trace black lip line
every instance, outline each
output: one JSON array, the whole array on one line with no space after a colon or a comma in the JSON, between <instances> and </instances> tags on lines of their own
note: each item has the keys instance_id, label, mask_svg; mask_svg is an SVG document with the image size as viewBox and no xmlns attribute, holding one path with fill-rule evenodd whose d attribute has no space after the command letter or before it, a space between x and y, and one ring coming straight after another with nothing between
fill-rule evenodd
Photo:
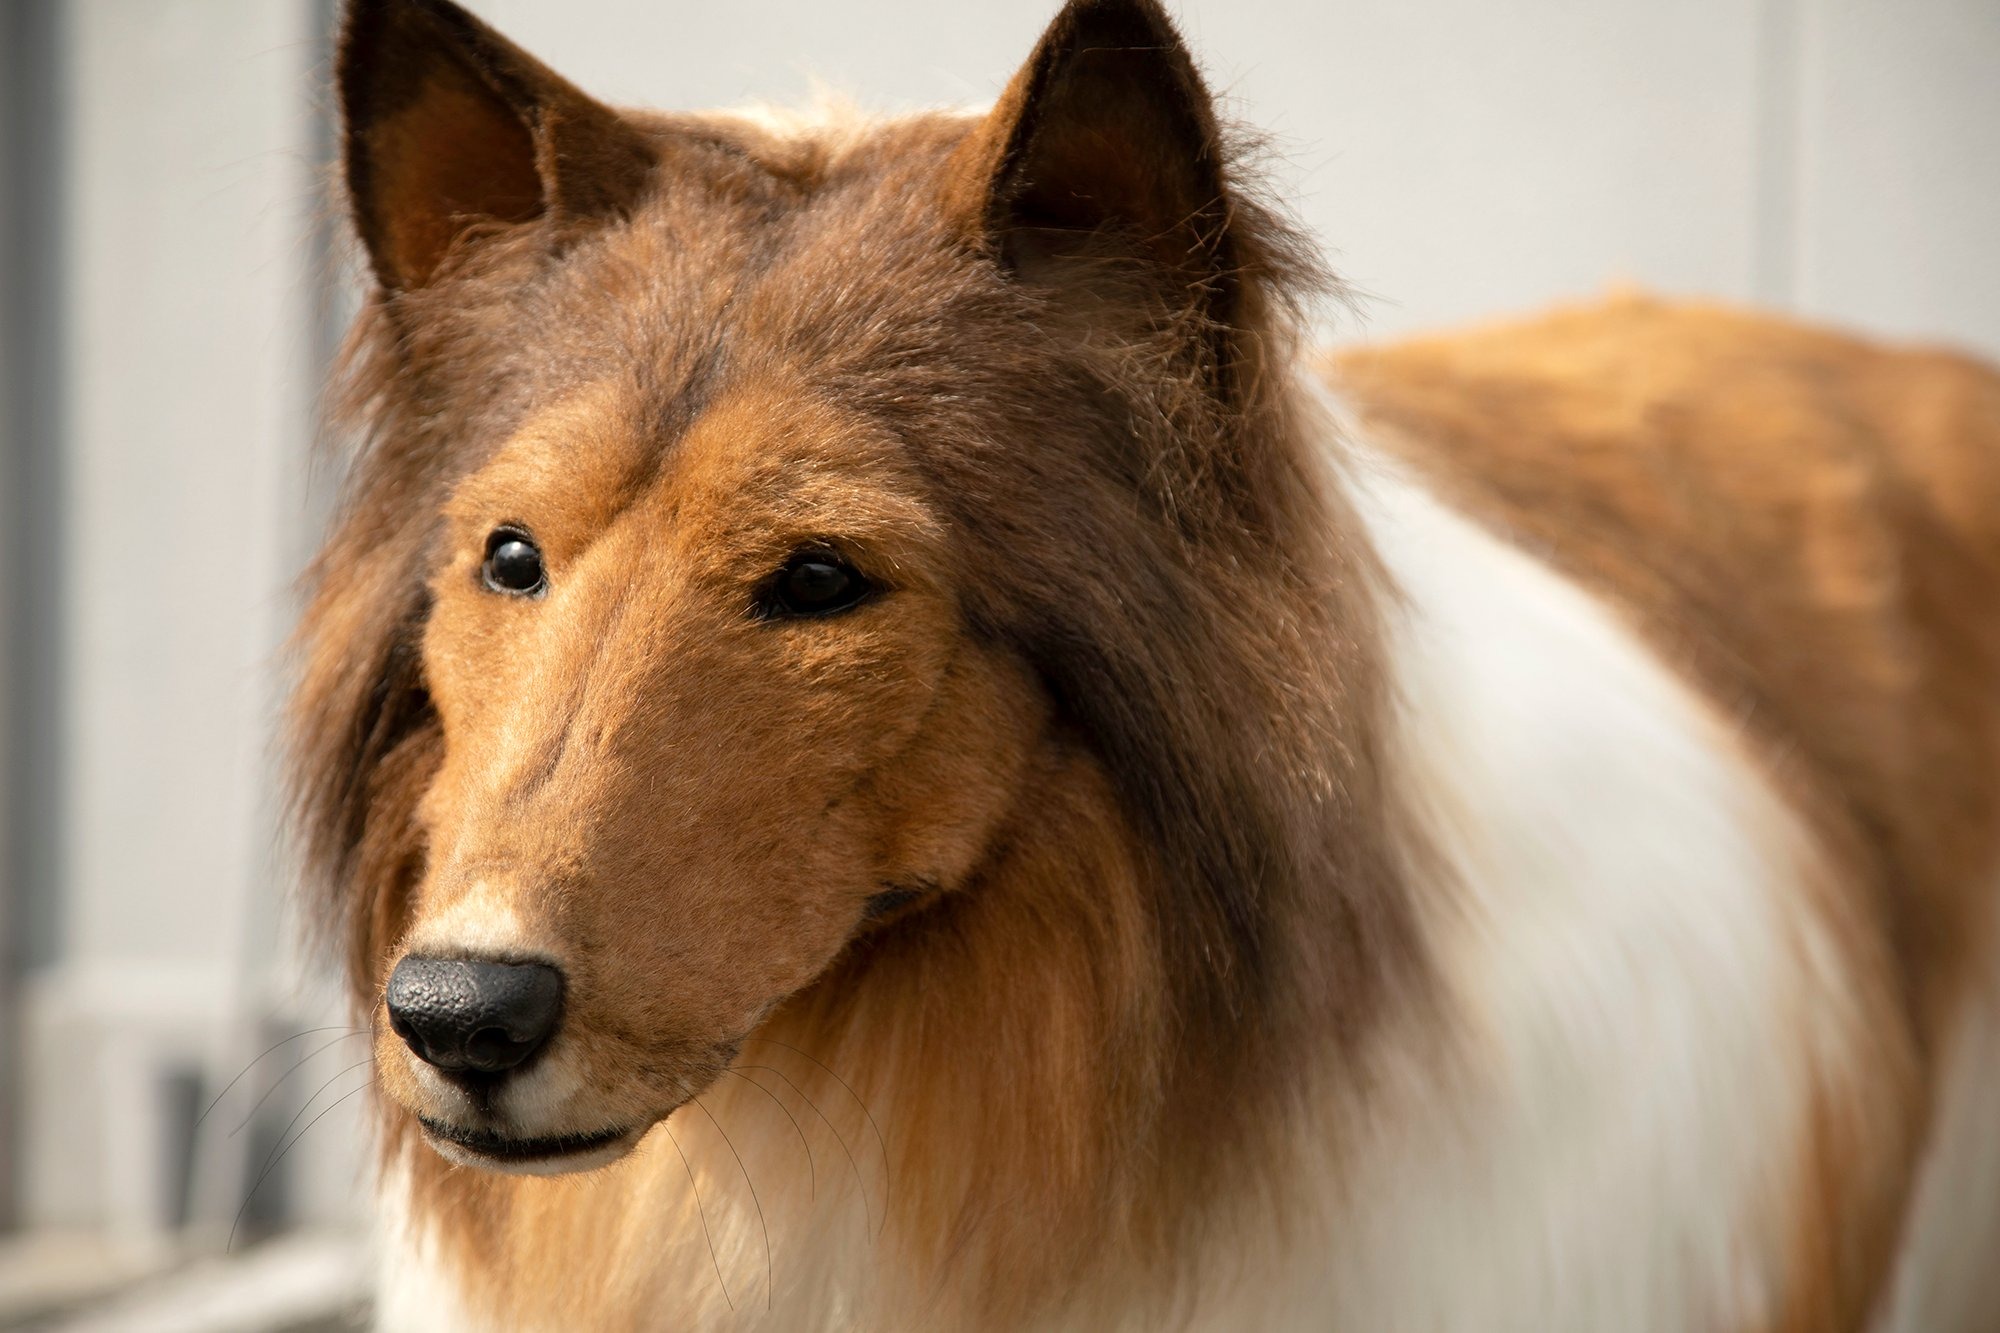
<instances>
[{"instance_id":1,"label":"black lip line","mask_svg":"<svg viewBox=\"0 0 2000 1333\"><path fill-rule=\"evenodd\" d=\"M629 1130L618 1128L587 1134L560 1135L533 1139L509 1139L489 1131L465 1129L420 1116L418 1121L426 1131L436 1137L468 1150L499 1159L512 1160L529 1160L574 1155L605 1146L626 1136Z\"/></svg>"}]
</instances>

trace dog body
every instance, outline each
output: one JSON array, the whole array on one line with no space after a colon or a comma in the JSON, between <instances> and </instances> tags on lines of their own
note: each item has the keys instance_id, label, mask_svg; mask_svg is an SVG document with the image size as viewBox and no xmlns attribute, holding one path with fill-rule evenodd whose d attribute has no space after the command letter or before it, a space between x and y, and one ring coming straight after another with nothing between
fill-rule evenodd
<instances>
[{"instance_id":1,"label":"dog body","mask_svg":"<svg viewBox=\"0 0 2000 1333\"><path fill-rule=\"evenodd\" d=\"M611 113L440 0L369 0L351 8L342 65L350 191L379 288L353 343L349 409L366 434L350 505L318 568L296 716L300 812L377 1046L384 1112L388 1327L917 1329L1981 1329L2000 1309L1982 1254L2000 1234L2000 1167L1979 1110L1999 1081L1992 904L2000 851L2000 378L1981 366L1726 313L1633 300L1307 366L1293 337L1311 254L1248 190L1178 37L1147 0L1073 2L992 113L877 122Z\"/></svg>"},{"instance_id":2,"label":"dog body","mask_svg":"<svg viewBox=\"0 0 2000 1333\"><path fill-rule=\"evenodd\" d=\"M1502 1099L1474 1121L1487 1162L1438 1192L1441 1213L1477 1178L1508 1182L1466 1256L1507 1254L1490 1300L1417 1327L1850 1327L1969 1328L1991 1319L1993 1281L1952 1236L1992 1233L1996 1161L1989 1133L1924 1129L1942 1086L1992 1088L1995 693L1993 591L2000 566L1993 373L1952 355L1888 351L1839 336L1719 310L1625 299L1523 323L1344 356L1332 368L1356 436L1395 460L1406 536L1377 536L1408 596L1399 676L1423 680L1454 603L1465 610L1458 670L1427 694L1404 684L1416 788L1453 793L1432 809L1463 891L1432 938L1467 944L1446 974L1488 981L1460 1020L1519 1062L1502 1078L1527 1100ZM1548 601L1588 603L1594 641L1545 622L1470 571L1531 565ZM1709 1292L1590 1279L1667 1271L1664 1255L1593 1253L1593 1244L1709 1254ZM1599 1190L1630 1201L1629 1227L1593 1232ZM1921 1223L1897 1221L1918 1159L1932 1210ZM1466 551L1467 522L1511 539L1505 553ZM1397 559L1424 525L1460 531L1431 538L1429 561ZM1486 1137L1510 1122L1527 1131L1511 1151ZM1421 1255L1430 1221L1388 1253ZM1746 1190L1732 1210L1715 1189L1733 1178ZM1577 1059L1571 1082L1546 1061L1557 1051ZM1513 739L1489 760L1481 736ZM1500 1216L1548 1219L1513 1231ZM1901 1256L1897 1300L1882 1297Z\"/></svg>"}]
</instances>

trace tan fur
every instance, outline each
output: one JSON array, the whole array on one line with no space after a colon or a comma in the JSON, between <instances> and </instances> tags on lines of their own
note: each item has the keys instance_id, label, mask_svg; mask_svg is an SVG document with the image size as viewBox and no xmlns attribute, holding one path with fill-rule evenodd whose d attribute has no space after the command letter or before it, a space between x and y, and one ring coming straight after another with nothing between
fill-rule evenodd
<instances>
[{"instance_id":1,"label":"tan fur","mask_svg":"<svg viewBox=\"0 0 2000 1333\"><path fill-rule=\"evenodd\" d=\"M1176 1301L1169 1275L1217 1196L1265 1192L1274 1124L1312 1068L1300 1045L1353 1044L1416 971L1365 728L1379 694L1368 557L1324 536L1343 527L1288 402L1290 236L1251 202L1185 213L1222 172L1220 136L1189 60L1149 35L1131 67L1093 32L1165 29L1157 10L1111 4L1058 25L993 118L928 117L804 138L734 117L626 117L597 148L550 149L552 127L604 125L608 114L439 4L357 7L346 56L352 185L382 288L350 351L350 414L367 432L351 505L318 568L296 716L305 827L345 930L357 1000L375 1016L390 1156L411 1174L419 1219L498 1319L559 1323L586 1299L593 1327L643 1327L654 1302L713 1299L699 1265L584 1294L523 1253L633 1232L632 1209L675 1194L681 1159L658 1143L582 1184L471 1178L414 1149L412 1113L472 1114L425 1081L381 1016L382 981L404 951L461 947L466 919L568 973L561 1130L648 1122L708 1089L673 1122L776 1113L724 1068L751 1062L784 1075L863 1146L822 1065L882 1112L888 1150L883 1272L911 1275L897 1301L1003 1325L1109 1283L1138 1301ZM382 61L423 101L426 61L489 82L488 117L523 116L546 187L530 220L451 205L460 231L412 260L398 230L366 219L412 206L369 183L418 178L428 142L369 122ZM1194 174L1144 109L1123 113L1128 139L1179 184L1102 216L1050 216L1029 187L1104 171L1118 143L1043 133L1131 86L1207 146ZM889 590L875 604L826 622L758 623L753 592L804 541L835 542ZM532 528L553 574L545 601L496 598L476 576L486 533L509 521ZM658 161L646 184L573 182L637 135ZM863 909L886 887L918 898L878 924ZM594 229L561 201L595 199ZM1069 534L1101 534L1081 558Z\"/></svg>"},{"instance_id":2,"label":"tan fur","mask_svg":"<svg viewBox=\"0 0 2000 1333\"><path fill-rule=\"evenodd\" d=\"M1363 418L1458 504L1605 595L1737 722L1788 794L1839 854L1843 872L1821 909L1843 940L1849 968L1885 1034L1879 1077L1905 1082L1916 1125L1959 994L1995 960L1966 950L1987 939L2000 843L2000 375L1966 358L1936 351L1899 350L1744 312L1630 296L1522 322L1339 355L1328 371ZM1793 1327L1848 1327L1871 1303L1899 1236L1898 1216L1917 1135L1887 1135L1825 1104L1809 1173L1818 1193L1800 1206L1802 1264L1815 1274Z\"/></svg>"},{"instance_id":3,"label":"tan fur","mask_svg":"<svg viewBox=\"0 0 2000 1333\"><path fill-rule=\"evenodd\" d=\"M1331 369L1360 411L1458 502L1622 605L1663 653L1692 673L1766 751L1804 809L1867 862L1862 915L1899 944L1928 1031L1958 978L1959 948L1978 938L1989 875L2000 862L2000 613L2000 375L1960 355L1885 347L1748 313L1632 297L1524 322L1339 356Z\"/></svg>"}]
</instances>

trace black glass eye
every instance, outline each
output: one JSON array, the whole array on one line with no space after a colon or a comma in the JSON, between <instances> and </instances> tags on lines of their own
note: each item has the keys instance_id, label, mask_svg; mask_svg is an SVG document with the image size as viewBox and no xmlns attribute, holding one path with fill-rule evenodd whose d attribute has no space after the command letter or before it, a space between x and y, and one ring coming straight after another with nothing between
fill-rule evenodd
<instances>
[{"instance_id":1,"label":"black glass eye","mask_svg":"<svg viewBox=\"0 0 2000 1333\"><path fill-rule=\"evenodd\" d=\"M503 527L489 535L482 573L486 585L494 591L516 595L532 595L545 589L546 575L541 554L529 534L517 528Z\"/></svg>"},{"instance_id":2,"label":"black glass eye","mask_svg":"<svg viewBox=\"0 0 2000 1333\"><path fill-rule=\"evenodd\" d=\"M764 608L767 615L779 617L805 617L829 615L850 609L864 599L872 589L867 580L851 565L831 553L815 550L795 553L779 573L771 586Z\"/></svg>"}]
</instances>

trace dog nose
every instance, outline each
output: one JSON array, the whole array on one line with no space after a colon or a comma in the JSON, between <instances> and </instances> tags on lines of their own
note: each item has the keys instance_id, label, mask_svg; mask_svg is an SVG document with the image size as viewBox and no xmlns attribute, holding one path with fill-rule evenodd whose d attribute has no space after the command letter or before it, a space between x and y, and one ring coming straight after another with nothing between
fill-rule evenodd
<instances>
[{"instance_id":1,"label":"dog nose","mask_svg":"<svg viewBox=\"0 0 2000 1333\"><path fill-rule=\"evenodd\" d=\"M419 1057L446 1072L498 1073L518 1066L548 1041L560 1016L563 987L562 973L548 964L406 957L395 966L387 987L386 1003L393 1028Z\"/></svg>"}]
</instances>

